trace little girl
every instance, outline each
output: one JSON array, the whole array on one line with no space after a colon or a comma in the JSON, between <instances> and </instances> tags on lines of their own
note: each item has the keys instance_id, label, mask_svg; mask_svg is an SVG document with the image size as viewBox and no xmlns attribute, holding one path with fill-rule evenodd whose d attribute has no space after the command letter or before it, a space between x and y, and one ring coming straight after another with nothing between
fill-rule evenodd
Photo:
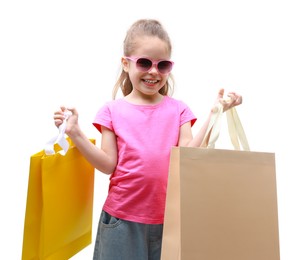
<instances>
[{"instance_id":1,"label":"little girl","mask_svg":"<svg viewBox=\"0 0 304 260\"><path fill-rule=\"evenodd\" d=\"M124 42L124 53L121 59L122 71L113 91L114 100L107 103L98 111L93 124L102 134L102 140L100 149L92 144L81 130L78 124L78 114L75 108L68 108L63 107L53 115L57 127L63 122L64 112L69 109L72 113L67 122L66 133L72 140L79 150L96 169L111 176L108 193L101 215L95 244L94 255L94 260L159 260L161 256L162 233L164 217L170 151L173 146L199 147L205 135L210 116L193 139L191 128L197 119L184 102L172 98L169 93L173 80L169 77L174 64L170 59L171 53L171 44L168 34L157 20L142 19L135 22L127 32ZM224 104L224 111L242 103L242 97L235 93L227 93L232 102L226 103L222 101L225 90L221 89L218 94L217 99ZM124 98L115 99L116 93L121 88Z\"/></svg>"}]
</instances>

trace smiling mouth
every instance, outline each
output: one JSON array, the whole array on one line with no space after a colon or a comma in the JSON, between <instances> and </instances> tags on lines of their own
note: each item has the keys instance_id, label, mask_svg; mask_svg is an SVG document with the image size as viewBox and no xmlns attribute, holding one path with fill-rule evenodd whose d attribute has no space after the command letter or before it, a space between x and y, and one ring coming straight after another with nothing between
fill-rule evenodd
<instances>
[{"instance_id":1,"label":"smiling mouth","mask_svg":"<svg viewBox=\"0 0 304 260\"><path fill-rule=\"evenodd\" d=\"M150 80L144 79L143 81L149 84L155 84L160 81L158 80Z\"/></svg>"}]
</instances>

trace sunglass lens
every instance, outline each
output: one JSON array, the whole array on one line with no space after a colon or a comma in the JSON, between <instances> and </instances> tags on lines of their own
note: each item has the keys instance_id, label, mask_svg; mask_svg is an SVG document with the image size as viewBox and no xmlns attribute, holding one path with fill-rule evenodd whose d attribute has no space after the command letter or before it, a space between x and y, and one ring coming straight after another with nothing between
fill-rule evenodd
<instances>
[{"instance_id":1,"label":"sunglass lens","mask_svg":"<svg viewBox=\"0 0 304 260\"><path fill-rule=\"evenodd\" d=\"M137 61L137 65L138 69L140 69L142 71L148 71L152 66L152 61L148 60L150 59L143 58L139 58Z\"/></svg>"},{"instance_id":2,"label":"sunglass lens","mask_svg":"<svg viewBox=\"0 0 304 260\"><path fill-rule=\"evenodd\" d=\"M169 73L172 69L172 63L169 61L160 61L158 64L158 69L160 73L165 74Z\"/></svg>"}]
</instances>

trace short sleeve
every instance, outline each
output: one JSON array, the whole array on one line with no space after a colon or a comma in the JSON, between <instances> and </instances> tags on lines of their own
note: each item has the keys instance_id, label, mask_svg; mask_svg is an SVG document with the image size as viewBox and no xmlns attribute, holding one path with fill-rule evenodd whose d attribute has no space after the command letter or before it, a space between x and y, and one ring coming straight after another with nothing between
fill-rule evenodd
<instances>
[{"instance_id":1,"label":"short sleeve","mask_svg":"<svg viewBox=\"0 0 304 260\"><path fill-rule=\"evenodd\" d=\"M106 127L113 131L112 119L111 114L110 103L108 103L106 104L98 110L98 111L93 122L93 124L97 129L100 132L102 132L101 127L102 126Z\"/></svg>"}]
</instances>

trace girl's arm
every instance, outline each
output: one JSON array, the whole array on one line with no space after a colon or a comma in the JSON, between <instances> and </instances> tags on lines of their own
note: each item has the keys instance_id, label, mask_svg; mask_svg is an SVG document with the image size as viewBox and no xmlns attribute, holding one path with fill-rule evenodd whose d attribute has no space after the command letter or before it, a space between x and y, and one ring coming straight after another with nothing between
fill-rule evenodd
<instances>
[{"instance_id":1,"label":"girl's arm","mask_svg":"<svg viewBox=\"0 0 304 260\"><path fill-rule=\"evenodd\" d=\"M117 162L117 148L116 137L114 133L108 129L104 127L102 129L102 137L101 148L96 147L85 135L80 128L78 124L78 114L75 108L67 109L73 113L68 119L65 133L69 136L82 155L86 158L88 162L92 164L94 168L106 174L111 174L114 170L116 166ZM57 127L63 123L64 117L64 112L67 108L61 107L61 110L55 112L54 116L55 124Z\"/></svg>"},{"instance_id":2,"label":"girl's arm","mask_svg":"<svg viewBox=\"0 0 304 260\"><path fill-rule=\"evenodd\" d=\"M193 137L192 133L191 124L192 123L188 122L184 124L180 127L179 146L194 147L200 147L201 144L205 136L210 119L211 115L211 112L208 118L195 136Z\"/></svg>"}]
</instances>

